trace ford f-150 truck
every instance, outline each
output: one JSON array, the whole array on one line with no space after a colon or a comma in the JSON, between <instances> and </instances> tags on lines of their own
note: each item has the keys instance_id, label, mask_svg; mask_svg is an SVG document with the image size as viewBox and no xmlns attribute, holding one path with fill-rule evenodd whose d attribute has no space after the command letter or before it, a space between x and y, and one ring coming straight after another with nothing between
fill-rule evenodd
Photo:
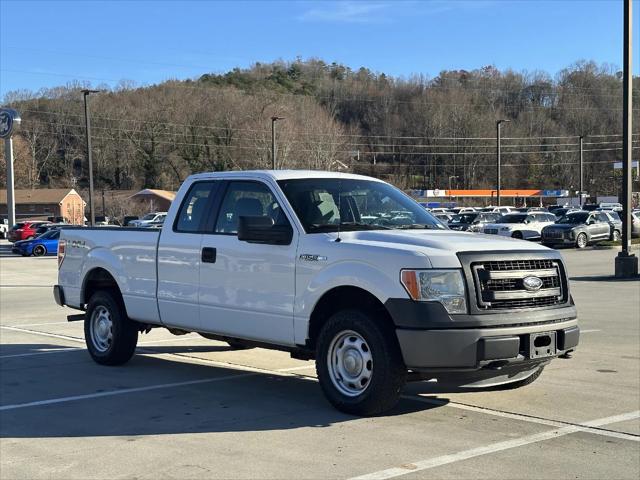
<instances>
[{"instance_id":1,"label":"ford f-150 truck","mask_svg":"<svg viewBox=\"0 0 640 480\"><path fill-rule=\"evenodd\" d=\"M565 264L557 251L519 240L450 230L408 196L381 180L351 174L305 171L249 171L194 174L179 189L161 230L126 228L64 228L58 245L59 279L53 293L58 304L85 311L83 318L87 349L98 364L121 365L133 356L139 333L161 326L175 333L196 332L239 348L261 347L289 351L294 358L315 359L319 382L328 400L338 409L360 415L378 414L394 407L406 380L432 379L465 387L518 387L532 382L555 356L568 357L578 344L577 312L571 296Z\"/></svg>"}]
</instances>

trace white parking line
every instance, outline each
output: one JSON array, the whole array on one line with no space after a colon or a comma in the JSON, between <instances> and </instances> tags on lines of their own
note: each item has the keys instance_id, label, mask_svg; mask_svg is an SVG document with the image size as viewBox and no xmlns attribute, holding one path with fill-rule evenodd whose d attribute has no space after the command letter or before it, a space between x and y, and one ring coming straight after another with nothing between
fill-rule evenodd
<instances>
[{"instance_id":1,"label":"white parking line","mask_svg":"<svg viewBox=\"0 0 640 480\"><path fill-rule=\"evenodd\" d=\"M4 355L0 356L0 359L23 357L43 355L51 354L64 353L71 351L79 351L85 349L81 348L70 347L68 348L63 348L52 350L33 352L18 354L14 354Z\"/></svg>"},{"instance_id":2,"label":"white parking line","mask_svg":"<svg viewBox=\"0 0 640 480\"><path fill-rule=\"evenodd\" d=\"M419 461L388 469L352 478L351 480L380 480L393 478L457 462L514 448L557 438L580 431L580 426L567 426L558 429L491 444L450 454ZM584 423L582 426L589 427L597 427L629 420L640 418L640 410L623 414L599 419Z\"/></svg>"},{"instance_id":3,"label":"white parking line","mask_svg":"<svg viewBox=\"0 0 640 480\"><path fill-rule=\"evenodd\" d=\"M588 333L600 332L602 330L598 329L589 329L585 330L580 330L580 332L581 334Z\"/></svg>"},{"instance_id":4,"label":"white parking line","mask_svg":"<svg viewBox=\"0 0 640 480\"><path fill-rule=\"evenodd\" d=\"M547 419L531 415L527 415L508 412L456 402L448 402L444 400L431 398L427 398L420 396L403 395L402 398L414 400L433 405L453 408L485 414L505 418L537 424L555 427L578 426L578 424ZM604 430L586 426L579 426L580 431L631 441L640 442L640 436L609 430Z\"/></svg>"},{"instance_id":5,"label":"white parking line","mask_svg":"<svg viewBox=\"0 0 640 480\"><path fill-rule=\"evenodd\" d=\"M16 327L20 328L38 326L56 325L67 324L71 324L76 322L62 321L60 322L52 322L38 323L24 324L10 325L10 327Z\"/></svg>"},{"instance_id":6,"label":"white parking line","mask_svg":"<svg viewBox=\"0 0 640 480\"><path fill-rule=\"evenodd\" d=\"M4 326L0 326L0 330L1 329L18 332L25 333L33 334L47 337L60 339L72 341L77 342L84 343L84 339L67 335L49 333L26 329L18 327Z\"/></svg>"}]
</instances>

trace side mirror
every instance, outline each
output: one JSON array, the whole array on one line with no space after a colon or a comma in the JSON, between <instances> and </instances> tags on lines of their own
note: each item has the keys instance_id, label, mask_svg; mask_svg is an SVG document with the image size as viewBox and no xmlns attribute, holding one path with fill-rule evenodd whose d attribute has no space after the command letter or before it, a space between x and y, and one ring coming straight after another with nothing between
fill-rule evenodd
<instances>
[{"instance_id":1,"label":"side mirror","mask_svg":"<svg viewBox=\"0 0 640 480\"><path fill-rule=\"evenodd\" d=\"M275 225L273 219L267 216L240 216L238 220L238 240L250 243L255 243L275 245L287 245L291 244L293 233L292 225Z\"/></svg>"}]
</instances>

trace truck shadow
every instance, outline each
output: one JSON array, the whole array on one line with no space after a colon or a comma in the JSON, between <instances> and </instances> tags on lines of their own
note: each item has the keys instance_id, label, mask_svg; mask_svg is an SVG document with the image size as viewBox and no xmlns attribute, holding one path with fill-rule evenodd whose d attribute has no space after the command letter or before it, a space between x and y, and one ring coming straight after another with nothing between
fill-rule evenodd
<instances>
[{"instance_id":1,"label":"truck shadow","mask_svg":"<svg viewBox=\"0 0 640 480\"><path fill-rule=\"evenodd\" d=\"M320 428L359 419L335 410L324 398L317 382L295 374L280 375L189 363L147 355L137 355L124 367L105 367L93 363L83 349L40 355L14 356L62 348L56 345L40 344L0 345L0 429L0 438L34 438L108 436L136 437L140 436L185 433L211 433L285 430L303 428ZM385 413L383 417L413 414L444 406L449 400L434 397L434 405L403 398L395 409ZM56 404L46 400L63 399Z\"/></svg>"}]
</instances>

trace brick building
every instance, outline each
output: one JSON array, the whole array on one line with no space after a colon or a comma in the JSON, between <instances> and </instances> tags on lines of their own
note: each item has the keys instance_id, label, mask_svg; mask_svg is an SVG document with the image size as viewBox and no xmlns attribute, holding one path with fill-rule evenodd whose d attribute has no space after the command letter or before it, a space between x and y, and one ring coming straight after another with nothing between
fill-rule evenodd
<instances>
[{"instance_id":1,"label":"brick building","mask_svg":"<svg viewBox=\"0 0 640 480\"><path fill-rule=\"evenodd\" d=\"M50 217L62 217L70 223L77 224L84 224L84 215L85 203L79 194L74 189L26 189L24 190L15 190L16 216L16 220L27 219L46 219ZM0 215L7 216L7 194L6 190L0 190Z\"/></svg>"}]
</instances>

